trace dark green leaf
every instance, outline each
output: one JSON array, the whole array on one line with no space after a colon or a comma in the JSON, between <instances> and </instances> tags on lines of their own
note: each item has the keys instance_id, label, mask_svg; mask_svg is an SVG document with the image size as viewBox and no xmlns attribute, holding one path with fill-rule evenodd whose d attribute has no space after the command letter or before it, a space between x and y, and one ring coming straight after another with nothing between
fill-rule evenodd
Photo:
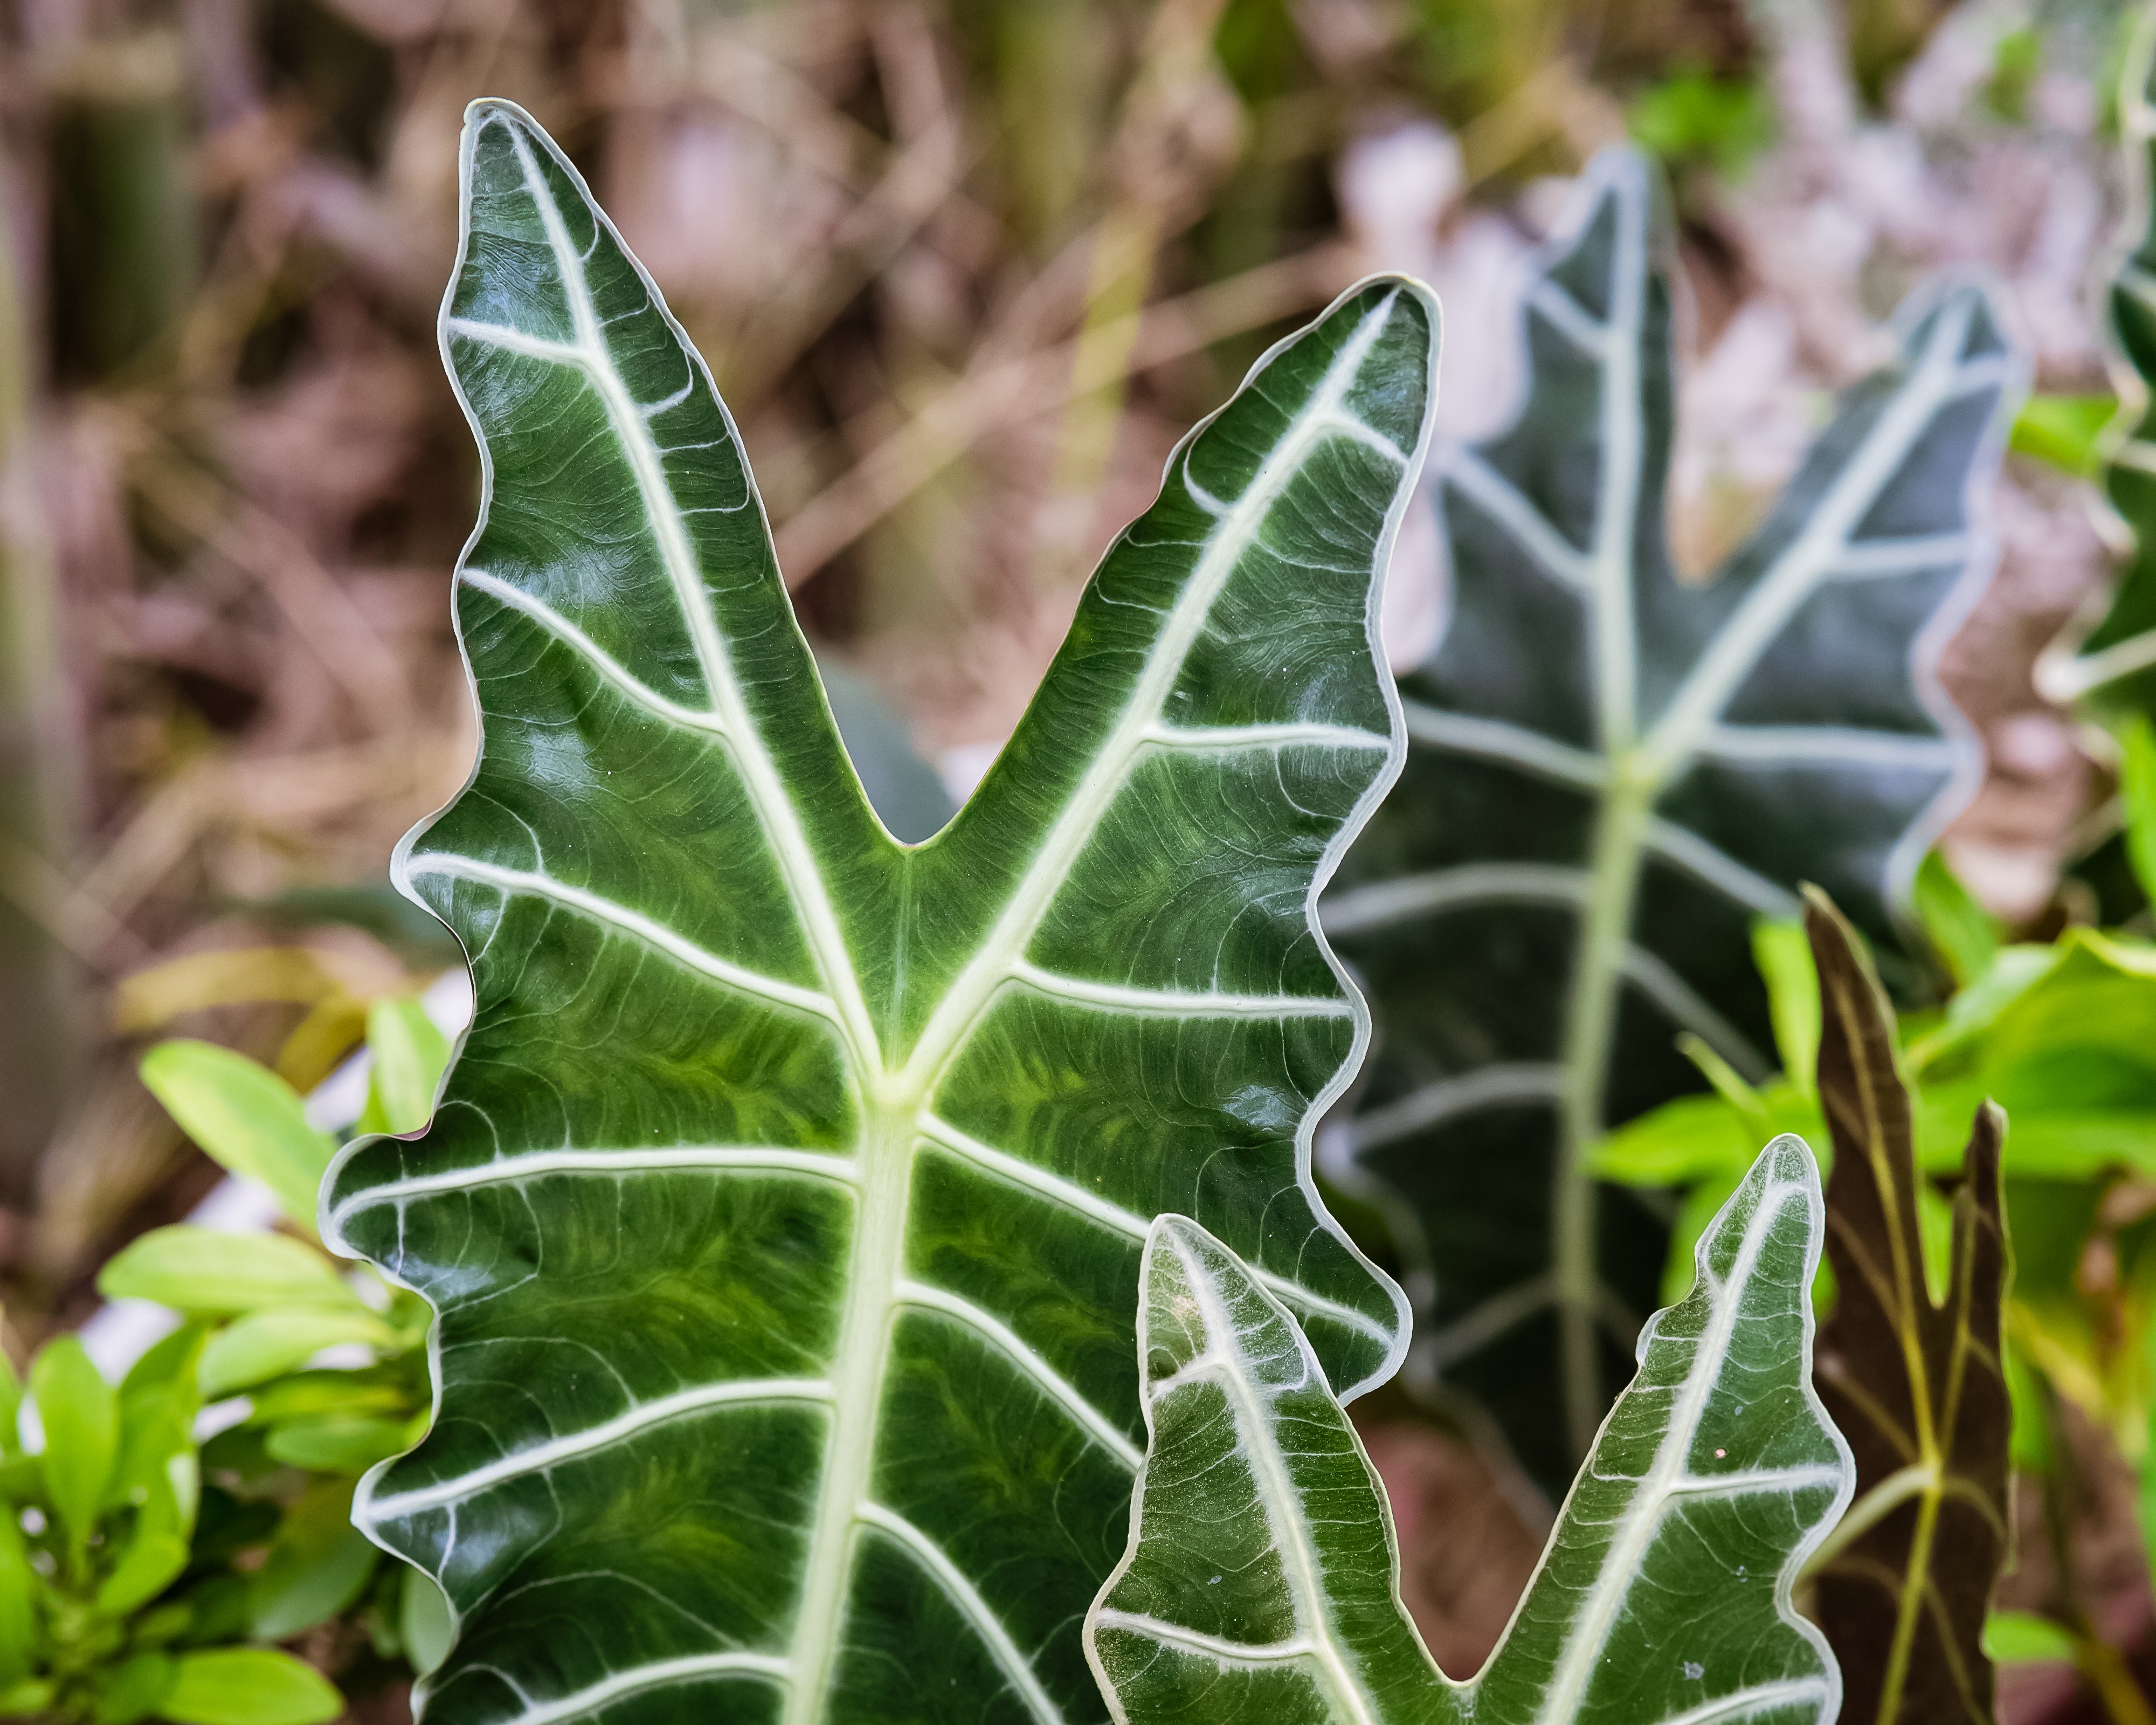
<instances>
[{"instance_id":1,"label":"dark green leaf","mask_svg":"<svg viewBox=\"0 0 2156 1725\"><path fill-rule=\"evenodd\" d=\"M1982 1642L1992 1591L2006 1553L2010 1407L2002 1363L2005 1252L1998 1169L2005 1117L1988 1104L1979 1109L1952 1214L1946 1300L1936 1304L1926 1282L1912 1111L1895 1060L1892 1011L1852 932L1823 896L1814 894L1806 912L1820 978L1825 1024L1817 1086L1835 1144L1835 1168L1827 1189L1827 1253L1837 1278L1838 1301L1820 1336L1816 1375L1820 1396L1856 1457L1858 1499L1815 1563L1817 1615L1842 1668L1849 1725L1991 1725L1994 1675Z\"/></svg>"},{"instance_id":2,"label":"dark green leaf","mask_svg":"<svg viewBox=\"0 0 2156 1725\"><path fill-rule=\"evenodd\" d=\"M474 786L399 850L398 880L454 927L474 957L476 1016L427 1136L358 1144L331 1171L325 1224L439 1312L439 1423L420 1450L363 1486L357 1513L379 1540L441 1581L461 1636L424 1692L438 1722L593 1707L617 1692L685 1713L814 1720L1098 1718L1079 1624L1122 1543L1140 1416L1129 1361L1138 1256L1155 1214L1188 1210L1246 1255L1306 1323L1332 1380L1353 1391L1385 1377L1403 1347L1404 1304L1321 1208L1307 1163L1313 1124L1347 1081L1365 1019L1312 926L1312 896L1399 758L1372 598L1420 462L1435 351L1432 302L1397 279L1367 283L1264 358L1245 388L1175 451L1161 500L1111 547L1032 707L970 803L927 845L901 848L875 822L837 741L732 428L701 363L567 162L517 110L480 103L465 133L464 244L442 326L444 350L487 463L485 513L461 569L457 608L485 725Z\"/></svg>"},{"instance_id":3,"label":"dark green leaf","mask_svg":"<svg viewBox=\"0 0 2156 1725\"><path fill-rule=\"evenodd\" d=\"M353 1604L373 1573L377 1552L351 1521L353 1478L317 1481L287 1507L263 1568L251 1578L251 1628L254 1639L268 1641L283 1640L328 1620Z\"/></svg>"},{"instance_id":4,"label":"dark green leaf","mask_svg":"<svg viewBox=\"0 0 2156 1725\"><path fill-rule=\"evenodd\" d=\"M1480 1399L1549 1491L1562 1491L1631 1362L1632 1335L1659 1282L1664 1230L1635 1196L1594 1182L1589 1159L1604 1132L1702 1082L1675 1041L1689 1030L1754 1083L1773 1068L1769 1006L1748 950L1753 919L1794 917L1799 881L1827 885L1876 942L1893 948L1895 910L1933 830L1979 776L1973 738L1943 705L1931 671L1949 624L1991 557L1972 489L1996 463L2001 403L2020 374L1985 294L1964 285L1912 304L1896 360L1851 389L1763 525L1707 584L1679 582L1666 551L1662 511L1672 422L1670 302L1648 168L1623 155L1601 157L1588 178L1585 219L1542 255L1523 311L1532 389L1519 421L1484 445L1435 450L1430 465L1451 573L1451 619L1433 655L1401 684L1411 749L1402 781L1346 864L1323 920L1368 983L1382 1032L1355 1117L1327 1137L1327 1168L1384 1206L1420 1304L1409 1385Z\"/></svg>"}]
</instances>

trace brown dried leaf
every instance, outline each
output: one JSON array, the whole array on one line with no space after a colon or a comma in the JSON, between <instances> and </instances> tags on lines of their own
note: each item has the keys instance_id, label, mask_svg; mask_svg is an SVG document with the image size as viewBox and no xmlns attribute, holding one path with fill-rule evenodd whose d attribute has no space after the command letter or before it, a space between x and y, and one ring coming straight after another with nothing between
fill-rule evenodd
<instances>
[{"instance_id":1,"label":"brown dried leaf","mask_svg":"<svg viewBox=\"0 0 2156 1725\"><path fill-rule=\"evenodd\" d=\"M1911 1103L1895 1061L1892 1010L1851 928L1821 892L1807 891L1806 924L1820 976L1824 1021L1817 1080L1835 1153L1826 1193L1828 1254L1840 1289L1837 1307L1820 1331L1814 1374L1820 1396L1856 1458L1858 1497L1811 1567L1818 1580L1815 1616L1842 1666L1847 1725L1989 1725L1994 1716L1994 1670L1981 1650L1982 1625L2007 1551L2009 1399L2000 1366L2006 1260L1999 1172L2005 1116L1989 1101L1978 1111L1954 1205L1947 1301L1935 1306L1927 1286L1920 1234Z\"/></svg>"}]
</instances>

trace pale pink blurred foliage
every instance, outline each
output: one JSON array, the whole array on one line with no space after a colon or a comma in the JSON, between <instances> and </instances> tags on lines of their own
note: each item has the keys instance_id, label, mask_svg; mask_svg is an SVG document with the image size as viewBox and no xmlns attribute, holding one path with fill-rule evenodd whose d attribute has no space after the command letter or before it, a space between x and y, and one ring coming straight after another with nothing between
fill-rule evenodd
<instances>
[{"instance_id":1,"label":"pale pink blurred foliage","mask_svg":"<svg viewBox=\"0 0 2156 1725\"><path fill-rule=\"evenodd\" d=\"M2040 389L2099 391L2106 386L2093 272L2119 211L2119 177L2111 146L2097 136L2094 72L2048 71L2034 82L2027 124L2005 126L1984 108L1999 40L2019 14L1973 4L1952 13L1902 77L1888 116L1861 116L1834 34L1821 13L1794 4L1772 9L1762 39L1781 121L1779 139L1741 177L1705 192L1687 218L1711 228L1732 255L1712 263L1685 243L1679 421L1671 478L1671 540L1681 574L1703 579L1758 521L1825 420L1831 395L1892 353L1890 316L1900 297L1936 271L1976 269L1997 283ZM1949 647L1943 676L1991 747L1992 774L1946 840L1955 865L1996 911L2024 919L2044 909L2090 795L2090 773L2069 716L2045 703L2031 681L2036 658L2109 571L2086 488L2015 458L1989 508L2002 555L1988 594ZM1334 170L1344 227L1374 264L1415 270L1438 286L1446 319L1439 434L1470 440L1502 429L1517 410L1517 280L1523 257L1564 202L1558 187L1532 185L1507 209L1474 203L1456 140L1419 116L1355 140ZM1396 665L1418 658L1440 627L1442 574L1434 536L1408 536L1394 562L1387 637Z\"/></svg>"}]
</instances>

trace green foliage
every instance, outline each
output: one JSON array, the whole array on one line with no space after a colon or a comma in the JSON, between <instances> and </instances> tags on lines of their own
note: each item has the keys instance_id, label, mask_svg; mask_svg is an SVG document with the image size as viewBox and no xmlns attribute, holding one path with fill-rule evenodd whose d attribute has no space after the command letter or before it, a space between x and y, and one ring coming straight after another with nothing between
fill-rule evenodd
<instances>
[{"instance_id":1,"label":"green foliage","mask_svg":"<svg viewBox=\"0 0 2156 1725\"><path fill-rule=\"evenodd\" d=\"M1703 66L1682 67L1635 95L1626 111L1627 128L1635 142L1671 166L1705 165L1726 179L1736 179L1774 140L1775 126L1769 96L1755 79L1718 77Z\"/></svg>"},{"instance_id":2,"label":"green foliage","mask_svg":"<svg viewBox=\"0 0 2156 1725\"><path fill-rule=\"evenodd\" d=\"M1790 1604L1797 1568L1849 1500L1851 1462L1811 1389L1810 1286L1824 1220L1817 1173L1804 1145L1785 1138L1769 1145L1702 1238L1690 1295L1645 1327L1639 1374L1604 1423L1505 1638L1473 1681L1451 1682L1432 1663L1399 1602L1398 1556L1376 1475L1293 1318L1217 1240L1183 1218L1156 1221L1145 1260L1140 1348L1149 1441L1127 1556L1096 1604L1086 1631L1094 1667L1130 1725L1199 1719L1283 1725L1526 1725L1528 1721L1650 1725L1660 1720L1759 1717L1829 1725L1840 1695L1834 1661Z\"/></svg>"},{"instance_id":3,"label":"green foliage","mask_svg":"<svg viewBox=\"0 0 2156 1725\"><path fill-rule=\"evenodd\" d=\"M116 1389L106 1383L72 1336L49 1342L32 1364L28 1389L44 1441L37 1453L22 1451L13 1420L0 1425L0 1712L115 1725L151 1716L182 1725L316 1725L342 1711L341 1697L321 1676L290 1655L269 1648L231 1648L234 1599L244 1600L255 1583L230 1565L231 1553L204 1549L195 1540L204 1495L192 1425L202 1401L196 1381L204 1327L189 1323L148 1351Z\"/></svg>"},{"instance_id":4,"label":"green foliage","mask_svg":"<svg viewBox=\"0 0 2156 1725\"><path fill-rule=\"evenodd\" d=\"M108 1298L152 1300L184 1319L113 1389L72 1336L49 1342L32 1364L28 1389L44 1440L38 1455L16 1447L16 1378L0 1369L0 1712L110 1725L153 1717L179 1725L317 1725L344 1710L336 1686L301 1660L268 1645L361 1611L383 1654L438 1651L439 1611L352 1526L349 1508L360 1471L414 1442L427 1421L424 1303L312 1244L316 1186L335 1144L306 1122L300 1098L275 1073L230 1050L182 1040L154 1047L143 1060L144 1080L206 1152L233 1173L265 1184L305 1235L236 1235L182 1224L144 1234L106 1263L98 1285ZM370 1116L403 1131L423 1124L449 1050L412 1001L393 1001L370 1014ZM244 1414L198 1447L192 1433L202 1405L244 1391ZM340 1369L309 1367L325 1349L354 1344L367 1350L372 1363Z\"/></svg>"}]
</instances>

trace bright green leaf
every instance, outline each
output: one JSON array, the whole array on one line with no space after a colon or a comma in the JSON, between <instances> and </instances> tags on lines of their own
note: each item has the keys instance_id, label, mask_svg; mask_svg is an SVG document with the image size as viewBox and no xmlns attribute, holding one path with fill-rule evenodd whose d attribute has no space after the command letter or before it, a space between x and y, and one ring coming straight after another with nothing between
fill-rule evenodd
<instances>
[{"instance_id":1,"label":"bright green leaf","mask_svg":"<svg viewBox=\"0 0 2156 1725\"><path fill-rule=\"evenodd\" d=\"M144 1056L141 1067L141 1080L198 1146L228 1171L258 1181L270 1189L290 1218L310 1231L315 1227L316 1194L336 1147L334 1141L307 1123L302 1098L277 1074L234 1051L199 1041L180 1040L158 1044Z\"/></svg>"},{"instance_id":2,"label":"bright green leaf","mask_svg":"<svg viewBox=\"0 0 2156 1725\"><path fill-rule=\"evenodd\" d=\"M456 600L485 733L471 788L398 850L397 880L457 930L474 959L476 1016L427 1136L355 1144L326 1188L326 1226L438 1311L440 1420L424 1445L369 1481L357 1512L375 1537L440 1581L463 1635L427 1692L436 1725L526 1707L578 1712L592 1690L655 1672L647 1707L749 1717L793 1693L793 1722L1099 1712L1078 1626L1122 1543L1140 1412L1129 1362L1138 1256L1155 1214L1187 1210L1247 1255L1307 1325L1331 1380L1352 1394L1389 1374L1404 1345L1404 1302L1322 1209L1307 1161L1314 1124L1347 1083L1368 1022L1312 923L1311 894L1380 793L1399 751L1373 600L1422 456L1435 357L1435 305L1412 284L1375 279L1264 356L1248 385L1173 454L1161 500L1112 545L1032 706L968 804L927 844L901 848L876 823L837 742L736 438L706 372L567 162L516 110L482 102L465 134L465 239L442 336L490 480ZM624 1573L654 1602L630 1637L563 1635L562 1624L618 1620Z\"/></svg>"},{"instance_id":3,"label":"bright green leaf","mask_svg":"<svg viewBox=\"0 0 2156 1725\"><path fill-rule=\"evenodd\" d=\"M412 1132L424 1126L433 1110L436 1091L450 1053L449 1043L428 1016L422 1004L415 999L382 999L371 1004L367 1019L367 1045L372 1055L367 1104L357 1127L361 1132Z\"/></svg>"},{"instance_id":4,"label":"bright green leaf","mask_svg":"<svg viewBox=\"0 0 2156 1725\"><path fill-rule=\"evenodd\" d=\"M2076 1646L2071 1633L2063 1626L2029 1612L1996 1609L1987 1615L1984 1626L1983 1647L1987 1656L2001 1666L2074 1661Z\"/></svg>"},{"instance_id":5,"label":"bright green leaf","mask_svg":"<svg viewBox=\"0 0 2156 1725\"><path fill-rule=\"evenodd\" d=\"M1912 903L1927 933L1945 962L1958 988L1966 988L1986 973L1999 947L1997 920L1977 901L1936 849L1928 852L1915 875Z\"/></svg>"},{"instance_id":6,"label":"bright green leaf","mask_svg":"<svg viewBox=\"0 0 2156 1725\"><path fill-rule=\"evenodd\" d=\"M223 1315L297 1302L324 1307L359 1305L328 1256L302 1242L280 1235L234 1234L185 1224L157 1229L133 1241L107 1263L98 1276L99 1291L109 1298L146 1298L193 1314Z\"/></svg>"},{"instance_id":7,"label":"bright green leaf","mask_svg":"<svg viewBox=\"0 0 2156 1725\"><path fill-rule=\"evenodd\" d=\"M1590 1160L1604 1133L1701 1082L1674 1040L1690 1029L1754 1085L1774 1069L1771 1001L1747 949L1753 920L1794 917L1800 882L1824 883L1903 971L1897 916L1928 834L1981 778L1973 734L1945 708L1931 671L1946 632L1931 626L1991 562L1968 505L1996 462L1996 416L2021 375L1989 296L1967 283L1917 296L1902 319L1898 357L1851 388L1755 533L1704 583L1679 580L1662 535L1675 402L1668 236L1647 166L1625 154L1599 157L1584 190L1581 219L1541 254L1523 305L1530 388L1517 421L1485 443L1436 450L1431 482L1450 570L1450 622L1431 656L1399 681L1411 747L1401 780L1346 861L1322 917L1368 985L1383 1030L1353 1117L1327 1133L1327 1171L1381 1208L1423 1309L1408 1387L1481 1401L1553 1497L1563 1491L1634 1359L1618 1313L1651 1307L1663 1260L1664 1224L1638 1194L1595 1182Z\"/></svg>"},{"instance_id":8,"label":"bright green leaf","mask_svg":"<svg viewBox=\"0 0 2156 1725\"><path fill-rule=\"evenodd\" d=\"M399 1338L380 1316L352 1303L332 1308L295 1305L254 1310L237 1319L212 1338L202 1357L200 1382L203 1395L214 1399L298 1368L326 1348L354 1343L382 1350L393 1348Z\"/></svg>"},{"instance_id":9,"label":"bright green leaf","mask_svg":"<svg viewBox=\"0 0 2156 1725\"><path fill-rule=\"evenodd\" d=\"M33 1600L44 1584L32 1568L17 1520L17 1506L0 1499L0 1692L9 1690L29 1678L37 1647L38 1628Z\"/></svg>"},{"instance_id":10,"label":"bright green leaf","mask_svg":"<svg viewBox=\"0 0 2156 1725\"><path fill-rule=\"evenodd\" d=\"M0 1691L0 1717L40 1717L47 1714L54 1697L54 1686L46 1680L28 1680Z\"/></svg>"},{"instance_id":11,"label":"bright green leaf","mask_svg":"<svg viewBox=\"0 0 2156 1725\"><path fill-rule=\"evenodd\" d=\"M342 1696L319 1671L291 1655L270 1649L215 1649L184 1653L177 1659L175 1678L157 1710L177 1725L322 1725L344 1711Z\"/></svg>"},{"instance_id":12,"label":"bright green leaf","mask_svg":"<svg viewBox=\"0 0 2156 1725\"><path fill-rule=\"evenodd\" d=\"M1399 1601L1398 1554L1376 1475L1292 1317L1218 1241L1180 1217L1157 1220L1145 1261L1140 1349L1150 1441L1127 1553L1087 1620L1088 1652L1127 1725L1200 1720L1270 1725L1383 1725L1765 1719L1828 1725L1840 1693L1832 1660L1790 1604L1796 1570L1849 1499L1851 1462L1811 1390L1809 1288L1824 1226L1818 1174L1808 1148L1788 1137L1768 1146L1701 1241L1694 1290L1642 1332L1639 1375L1609 1415L1507 1636L1473 1681L1451 1682L1431 1662Z\"/></svg>"},{"instance_id":13,"label":"bright green leaf","mask_svg":"<svg viewBox=\"0 0 2156 1725\"><path fill-rule=\"evenodd\" d=\"M19 1414L23 1388L11 1358L0 1350L0 1459L18 1455L21 1447Z\"/></svg>"},{"instance_id":14,"label":"bright green leaf","mask_svg":"<svg viewBox=\"0 0 2156 1725\"><path fill-rule=\"evenodd\" d=\"M2156 729L2146 714L2134 714L2121 728L2120 792L2124 809L2126 850L2136 878L2148 901L2156 905Z\"/></svg>"},{"instance_id":15,"label":"bright green leaf","mask_svg":"<svg viewBox=\"0 0 2156 1725\"><path fill-rule=\"evenodd\" d=\"M1818 983L1801 920L1791 918L1756 919L1751 930L1751 949L1755 964L1767 988L1770 1019L1783 1074L1801 1095L1810 1096L1820 1034Z\"/></svg>"},{"instance_id":16,"label":"bright green leaf","mask_svg":"<svg viewBox=\"0 0 2156 1725\"><path fill-rule=\"evenodd\" d=\"M410 1447L418 1435L408 1420L338 1415L295 1418L274 1425L264 1443L268 1454L275 1460L305 1469L356 1474Z\"/></svg>"},{"instance_id":17,"label":"bright green leaf","mask_svg":"<svg viewBox=\"0 0 2156 1725\"><path fill-rule=\"evenodd\" d=\"M28 1385L44 1433L43 1466L49 1497L79 1561L95 1529L119 1449L119 1399L75 1337L65 1334L45 1344L33 1363Z\"/></svg>"},{"instance_id":18,"label":"bright green leaf","mask_svg":"<svg viewBox=\"0 0 2156 1725\"><path fill-rule=\"evenodd\" d=\"M2099 467L2098 444L2102 432L2117 415L2119 403L2110 393L2048 393L2030 395L2023 403L2012 424L2010 445L2015 452L2035 458L2076 477L2094 476Z\"/></svg>"}]
</instances>

